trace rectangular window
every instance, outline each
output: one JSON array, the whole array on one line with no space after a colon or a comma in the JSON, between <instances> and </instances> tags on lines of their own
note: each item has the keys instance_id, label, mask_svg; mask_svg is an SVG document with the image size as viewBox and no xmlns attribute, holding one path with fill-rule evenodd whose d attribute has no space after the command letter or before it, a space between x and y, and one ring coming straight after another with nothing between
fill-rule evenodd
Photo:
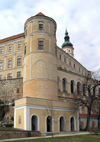
<instances>
[{"instance_id":1,"label":"rectangular window","mask_svg":"<svg viewBox=\"0 0 100 142\"><path fill-rule=\"evenodd\" d=\"M9 46L9 52L13 51L12 50L12 46Z\"/></svg>"},{"instance_id":2,"label":"rectangular window","mask_svg":"<svg viewBox=\"0 0 100 142\"><path fill-rule=\"evenodd\" d=\"M59 58L61 61L61 55L60 53Z\"/></svg>"},{"instance_id":3,"label":"rectangular window","mask_svg":"<svg viewBox=\"0 0 100 142\"><path fill-rule=\"evenodd\" d=\"M24 51L24 56L26 53L26 46L25 44Z\"/></svg>"},{"instance_id":4,"label":"rectangular window","mask_svg":"<svg viewBox=\"0 0 100 142\"><path fill-rule=\"evenodd\" d=\"M0 70L2 70L2 62L0 62Z\"/></svg>"},{"instance_id":5,"label":"rectangular window","mask_svg":"<svg viewBox=\"0 0 100 142\"><path fill-rule=\"evenodd\" d=\"M25 31L25 38L27 35L27 28Z\"/></svg>"},{"instance_id":6,"label":"rectangular window","mask_svg":"<svg viewBox=\"0 0 100 142\"><path fill-rule=\"evenodd\" d=\"M21 58L18 58L17 61L17 66L21 66Z\"/></svg>"},{"instance_id":7,"label":"rectangular window","mask_svg":"<svg viewBox=\"0 0 100 142\"><path fill-rule=\"evenodd\" d=\"M11 79L12 77L10 72L7 76L7 79Z\"/></svg>"},{"instance_id":8,"label":"rectangular window","mask_svg":"<svg viewBox=\"0 0 100 142\"><path fill-rule=\"evenodd\" d=\"M75 69L75 65L74 63L74 67Z\"/></svg>"},{"instance_id":9,"label":"rectangular window","mask_svg":"<svg viewBox=\"0 0 100 142\"><path fill-rule=\"evenodd\" d=\"M39 24L39 30L43 30L43 24Z\"/></svg>"},{"instance_id":10,"label":"rectangular window","mask_svg":"<svg viewBox=\"0 0 100 142\"><path fill-rule=\"evenodd\" d=\"M39 50L43 50L43 41L39 41L38 44L38 48Z\"/></svg>"},{"instance_id":11,"label":"rectangular window","mask_svg":"<svg viewBox=\"0 0 100 142\"><path fill-rule=\"evenodd\" d=\"M69 61L69 65L71 66L71 61Z\"/></svg>"},{"instance_id":12,"label":"rectangular window","mask_svg":"<svg viewBox=\"0 0 100 142\"><path fill-rule=\"evenodd\" d=\"M0 75L0 80L2 80L2 75Z\"/></svg>"},{"instance_id":13,"label":"rectangular window","mask_svg":"<svg viewBox=\"0 0 100 142\"><path fill-rule=\"evenodd\" d=\"M11 68L12 61L10 59L8 62L8 68Z\"/></svg>"},{"instance_id":14,"label":"rectangular window","mask_svg":"<svg viewBox=\"0 0 100 142\"><path fill-rule=\"evenodd\" d=\"M64 61L66 64L66 57L64 57Z\"/></svg>"},{"instance_id":15,"label":"rectangular window","mask_svg":"<svg viewBox=\"0 0 100 142\"><path fill-rule=\"evenodd\" d=\"M18 78L21 77L21 71L19 71L18 70L17 75Z\"/></svg>"},{"instance_id":16,"label":"rectangular window","mask_svg":"<svg viewBox=\"0 0 100 142\"><path fill-rule=\"evenodd\" d=\"M3 49L1 47L0 51L1 55L3 53Z\"/></svg>"},{"instance_id":17,"label":"rectangular window","mask_svg":"<svg viewBox=\"0 0 100 142\"><path fill-rule=\"evenodd\" d=\"M18 49L21 49L21 44L18 44Z\"/></svg>"}]
</instances>

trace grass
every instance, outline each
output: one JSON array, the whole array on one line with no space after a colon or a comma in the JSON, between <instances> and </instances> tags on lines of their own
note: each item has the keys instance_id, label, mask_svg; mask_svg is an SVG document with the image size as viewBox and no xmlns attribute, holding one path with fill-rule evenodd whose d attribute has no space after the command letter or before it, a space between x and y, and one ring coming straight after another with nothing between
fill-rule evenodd
<instances>
[{"instance_id":1,"label":"grass","mask_svg":"<svg viewBox=\"0 0 100 142\"><path fill-rule=\"evenodd\" d=\"M16 142L100 142L100 135L81 135L79 136L72 136L62 137L48 138L44 138L29 140L23 140L13 141Z\"/></svg>"},{"instance_id":2,"label":"grass","mask_svg":"<svg viewBox=\"0 0 100 142\"><path fill-rule=\"evenodd\" d=\"M0 130L15 130L15 128L11 127L1 127L0 125Z\"/></svg>"}]
</instances>

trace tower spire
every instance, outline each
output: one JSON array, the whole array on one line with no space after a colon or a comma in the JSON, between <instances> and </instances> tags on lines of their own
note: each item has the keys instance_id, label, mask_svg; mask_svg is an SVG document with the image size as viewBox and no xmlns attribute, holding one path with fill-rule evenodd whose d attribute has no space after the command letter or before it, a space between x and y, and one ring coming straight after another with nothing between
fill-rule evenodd
<instances>
[{"instance_id":1,"label":"tower spire","mask_svg":"<svg viewBox=\"0 0 100 142\"><path fill-rule=\"evenodd\" d=\"M72 56L74 56L73 52L74 50L73 45L70 41L70 38L68 34L67 28L66 27L64 39L64 43L62 45L62 49L67 53Z\"/></svg>"}]
</instances>

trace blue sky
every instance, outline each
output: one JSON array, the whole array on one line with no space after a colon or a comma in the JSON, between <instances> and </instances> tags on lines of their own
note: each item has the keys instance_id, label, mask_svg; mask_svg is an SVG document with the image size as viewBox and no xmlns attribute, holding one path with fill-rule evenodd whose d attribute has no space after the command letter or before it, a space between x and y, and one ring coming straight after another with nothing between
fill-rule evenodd
<instances>
[{"instance_id":1,"label":"blue sky","mask_svg":"<svg viewBox=\"0 0 100 142\"><path fill-rule=\"evenodd\" d=\"M57 23L57 44L60 48L63 43L64 41L64 36L65 30L67 27L69 33L70 39L74 47L74 55L77 60L84 66L89 70L93 71L94 70L100 69L100 0L48 0L0 0L0 39L1 39L17 34L24 32L24 24L27 19L28 18L35 15L39 12L43 13L47 16L52 17Z\"/></svg>"}]
</instances>

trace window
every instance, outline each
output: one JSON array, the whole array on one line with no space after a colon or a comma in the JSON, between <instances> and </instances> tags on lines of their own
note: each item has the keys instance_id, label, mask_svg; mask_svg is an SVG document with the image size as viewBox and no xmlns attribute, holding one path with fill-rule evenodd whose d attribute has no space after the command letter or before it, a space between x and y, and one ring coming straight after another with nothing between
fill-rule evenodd
<instances>
[{"instance_id":1,"label":"window","mask_svg":"<svg viewBox=\"0 0 100 142\"><path fill-rule=\"evenodd\" d=\"M71 61L69 61L69 65L71 66Z\"/></svg>"},{"instance_id":2,"label":"window","mask_svg":"<svg viewBox=\"0 0 100 142\"><path fill-rule=\"evenodd\" d=\"M12 77L10 72L7 76L7 79L11 79Z\"/></svg>"},{"instance_id":3,"label":"window","mask_svg":"<svg viewBox=\"0 0 100 142\"><path fill-rule=\"evenodd\" d=\"M79 68L79 73L80 71L80 66Z\"/></svg>"},{"instance_id":4,"label":"window","mask_svg":"<svg viewBox=\"0 0 100 142\"><path fill-rule=\"evenodd\" d=\"M74 69L75 67L75 62L74 64Z\"/></svg>"},{"instance_id":5,"label":"window","mask_svg":"<svg viewBox=\"0 0 100 142\"><path fill-rule=\"evenodd\" d=\"M21 44L18 44L18 49L21 49Z\"/></svg>"},{"instance_id":6,"label":"window","mask_svg":"<svg viewBox=\"0 0 100 142\"><path fill-rule=\"evenodd\" d=\"M61 61L61 55L60 53L59 58Z\"/></svg>"},{"instance_id":7,"label":"window","mask_svg":"<svg viewBox=\"0 0 100 142\"><path fill-rule=\"evenodd\" d=\"M77 90L78 96L81 92L81 85L79 81L77 84Z\"/></svg>"},{"instance_id":8,"label":"window","mask_svg":"<svg viewBox=\"0 0 100 142\"><path fill-rule=\"evenodd\" d=\"M86 93L86 84L83 84L83 94L85 97Z\"/></svg>"},{"instance_id":9,"label":"window","mask_svg":"<svg viewBox=\"0 0 100 142\"><path fill-rule=\"evenodd\" d=\"M63 92L67 92L67 79L65 78L63 78L62 83L63 88Z\"/></svg>"},{"instance_id":10,"label":"window","mask_svg":"<svg viewBox=\"0 0 100 142\"><path fill-rule=\"evenodd\" d=\"M0 80L2 80L2 75L0 75Z\"/></svg>"},{"instance_id":11,"label":"window","mask_svg":"<svg viewBox=\"0 0 100 142\"><path fill-rule=\"evenodd\" d=\"M2 70L2 62L0 62L0 70Z\"/></svg>"},{"instance_id":12,"label":"window","mask_svg":"<svg viewBox=\"0 0 100 142\"><path fill-rule=\"evenodd\" d=\"M71 80L71 93L74 93L75 88L74 90L74 83L75 85L74 80Z\"/></svg>"},{"instance_id":13,"label":"window","mask_svg":"<svg viewBox=\"0 0 100 142\"><path fill-rule=\"evenodd\" d=\"M21 77L21 71L19 71L18 70L17 75L18 78Z\"/></svg>"},{"instance_id":14,"label":"window","mask_svg":"<svg viewBox=\"0 0 100 142\"><path fill-rule=\"evenodd\" d=\"M9 46L9 52L13 51L12 50L12 46Z\"/></svg>"},{"instance_id":15,"label":"window","mask_svg":"<svg viewBox=\"0 0 100 142\"><path fill-rule=\"evenodd\" d=\"M60 91L60 77L58 75L57 81L58 91Z\"/></svg>"},{"instance_id":16,"label":"window","mask_svg":"<svg viewBox=\"0 0 100 142\"><path fill-rule=\"evenodd\" d=\"M24 51L24 56L26 53L26 46L25 44Z\"/></svg>"},{"instance_id":17,"label":"window","mask_svg":"<svg viewBox=\"0 0 100 142\"><path fill-rule=\"evenodd\" d=\"M64 57L64 61L66 64L66 57Z\"/></svg>"},{"instance_id":18,"label":"window","mask_svg":"<svg viewBox=\"0 0 100 142\"><path fill-rule=\"evenodd\" d=\"M21 66L21 58L18 58L17 61L17 66Z\"/></svg>"},{"instance_id":19,"label":"window","mask_svg":"<svg viewBox=\"0 0 100 142\"><path fill-rule=\"evenodd\" d=\"M98 91L99 97L99 101L100 99L100 87Z\"/></svg>"},{"instance_id":20,"label":"window","mask_svg":"<svg viewBox=\"0 0 100 142\"><path fill-rule=\"evenodd\" d=\"M39 50L43 50L43 41L38 41L38 48Z\"/></svg>"},{"instance_id":21,"label":"window","mask_svg":"<svg viewBox=\"0 0 100 142\"><path fill-rule=\"evenodd\" d=\"M0 49L0 53L2 54L3 53L3 49L1 47Z\"/></svg>"},{"instance_id":22,"label":"window","mask_svg":"<svg viewBox=\"0 0 100 142\"><path fill-rule=\"evenodd\" d=\"M39 24L39 30L43 30L43 24Z\"/></svg>"},{"instance_id":23,"label":"window","mask_svg":"<svg viewBox=\"0 0 100 142\"><path fill-rule=\"evenodd\" d=\"M8 68L11 68L12 61L10 59L8 62Z\"/></svg>"},{"instance_id":24,"label":"window","mask_svg":"<svg viewBox=\"0 0 100 142\"><path fill-rule=\"evenodd\" d=\"M27 28L25 31L25 36L27 36Z\"/></svg>"}]
</instances>

